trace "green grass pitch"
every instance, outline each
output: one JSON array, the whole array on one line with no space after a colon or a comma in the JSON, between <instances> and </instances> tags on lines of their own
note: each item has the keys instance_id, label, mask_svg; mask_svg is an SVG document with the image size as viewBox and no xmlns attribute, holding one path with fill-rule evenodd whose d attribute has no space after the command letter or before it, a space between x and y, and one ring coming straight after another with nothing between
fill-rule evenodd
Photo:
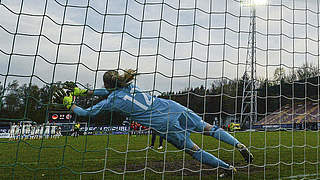
<instances>
[{"instance_id":1,"label":"green grass pitch","mask_svg":"<svg viewBox=\"0 0 320 180\"><path fill-rule=\"evenodd\" d=\"M62 137L59 139L54 139L10 141L7 139L0 139L0 179L64 179L81 179L86 180L105 179L192 179L215 179L221 171L201 164L188 155L168 144L167 148L160 151L156 150L144 149L152 138L145 135L135 137L124 135L103 135L99 136ZM191 138L200 147L229 163L233 163L238 168L238 172L233 178L238 179L260 179L284 179L288 178L297 179L302 178L301 174L308 178L316 179L320 177L319 172L320 171L319 164L320 154L319 149L320 135L319 131L279 131L275 132L240 132L232 133L235 137L248 146L249 146L255 157L253 164L249 166L243 160L239 152L232 147L211 137L203 136L200 134L192 134ZM158 142L157 137L156 146Z\"/></svg>"}]
</instances>

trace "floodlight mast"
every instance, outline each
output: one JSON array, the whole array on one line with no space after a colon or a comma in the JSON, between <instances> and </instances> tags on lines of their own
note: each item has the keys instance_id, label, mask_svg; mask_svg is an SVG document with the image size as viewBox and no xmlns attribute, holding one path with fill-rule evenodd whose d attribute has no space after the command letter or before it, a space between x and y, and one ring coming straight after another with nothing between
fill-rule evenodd
<instances>
[{"instance_id":1,"label":"floodlight mast","mask_svg":"<svg viewBox=\"0 0 320 180\"><path fill-rule=\"evenodd\" d=\"M241 109L240 122L242 128L248 128L252 129L253 123L257 122L257 96L256 85L257 81L256 70L256 5L266 5L268 1L264 0L247 0L245 1L241 1L241 5L245 7L250 7L250 15L251 13L250 19L251 17L249 32L248 43L246 63L245 70L243 78L243 89Z\"/></svg>"}]
</instances>

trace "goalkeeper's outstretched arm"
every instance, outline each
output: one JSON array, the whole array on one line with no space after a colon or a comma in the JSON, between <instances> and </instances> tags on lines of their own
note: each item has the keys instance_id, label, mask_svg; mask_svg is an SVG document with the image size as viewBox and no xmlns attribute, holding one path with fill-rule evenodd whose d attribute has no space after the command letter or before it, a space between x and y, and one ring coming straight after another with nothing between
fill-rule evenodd
<instances>
[{"instance_id":1,"label":"goalkeeper's outstretched arm","mask_svg":"<svg viewBox=\"0 0 320 180\"><path fill-rule=\"evenodd\" d=\"M100 89L90 90L87 91L87 95L92 96L106 96L110 93L109 92L107 89L103 88Z\"/></svg>"},{"instance_id":2,"label":"goalkeeper's outstretched arm","mask_svg":"<svg viewBox=\"0 0 320 180\"><path fill-rule=\"evenodd\" d=\"M77 87L75 87L71 93L73 96L103 96L101 97L106 96L108 96L109 92L108 90L104 88L91 90L83 89L81 89Z\"/></svg>"},{"instance_id":3,"label":"goalkeeper's outstretched arm","mask_svg":"<svg viewBox=\"0 0 320 180\"><path fill-rule=\"evenodd\" d=\"M67 81L63 83L63 88L67 90L72 96L107 96L109 93L109 91L105 88L91 90L87 89L82 89L78 87L75 83L70 81Z\"/></svg>"},{"instance_id":4,"label":"goalkeeper's outstretched arm","mask_svg":"<svg viewBox=\"0 0 320 180\"><path fill-rule=\"evenodd\" d=\"M101 101L95 105L86 109L84 109L80 107L75 104L72 104L71 109L76 115L81 116L95 116L105 109L106 100L103 100Z\"/></svg>"},{"instance_id":5,"label":"goalkeeper's outstretched arm","mask_svg":"<svg viewBox=\"0 0 320 180\"><path fill-rule=\"evenodd\" d=\"M79 116L94 116L101 112L103 110L109 110L111 106L110 107L110 103L106 103L108 102L107 99L104 99L95 105L86 109L79 107L75 104L74 103L75 98L74 100L75 93L70 91L66 93L63 89L57 89L55 93L53 95L53 102L60 104L63 104L66 108L70 110L70 109L76 114ZM103 88L104 89L99 89L88 92L88 91L85 93L92 93L92 95L95 95L106 96L110 93L105 89Z\"/></svg>"}]
</instances>

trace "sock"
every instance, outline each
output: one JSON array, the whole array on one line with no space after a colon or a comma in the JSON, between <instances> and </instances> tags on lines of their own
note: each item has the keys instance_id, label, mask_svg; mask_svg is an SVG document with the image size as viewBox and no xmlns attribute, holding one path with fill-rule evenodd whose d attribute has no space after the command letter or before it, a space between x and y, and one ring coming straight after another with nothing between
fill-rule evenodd
<instances>
[{"instance_id":1,"label":"sock","mask_svg":"<svg viewBox=\"0 0 320 180\"><path fill-rule=\"evenodd\" d=\"M210 166L216 168L214 167L218 167L229 168L229 165L223 161L217 158L213 155L201 149L197 151L191 156L196 159L200 162L201 162L201 159L203 164L210 165ZM202 159L201 157L202 155Z\"/></svg>"},{"instance_id":2,"label":"sock","mask_svg":"<svg viewBox=\"0 0 320 180\"><path fill-rule=\"evenodd\" d=\"M236 146L239 142L239 141L227 132L220 128L216 126L215 126L211 129L210 133L210 137L211 136L226 143L227 143L236 147Z\"/></svg>"}]
</instances>

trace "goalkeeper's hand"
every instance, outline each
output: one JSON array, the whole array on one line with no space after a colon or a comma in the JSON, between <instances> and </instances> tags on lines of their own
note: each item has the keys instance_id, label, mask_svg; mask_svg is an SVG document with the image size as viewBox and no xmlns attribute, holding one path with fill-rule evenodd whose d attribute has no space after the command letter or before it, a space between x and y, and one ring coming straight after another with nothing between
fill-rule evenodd
<instances>
[{"instance_id":1,"label":"goalkeeper's hand","mask_svg":"<svg viewBox=\"0 0 320 180\"><path fill-rule=\"evenodd\" d=\"M53 103L62 104L63 104L63 98L68 95L66 93L62 88L59 88L55 86L54 85L53 94Z\"/></svg>"},{"instance_id":2,"label":"goalkeeper's hand","mask_svg":"<svg viewBox=\"0 0 320 180\"><path fill-rule=\"evenodd\" d=\"M62 104L69 110L73 103L73 95L70 93L69 92L67 96L67 93L62 89L58 89L54 92L53 97L53 102L60 104Z\"/></svg>"},{"instance_id":3,"label":"goalkeeper's hand","mask_svg":"<svg viewBox=\"0 0 320 180\"><path fill-rule=\"evenodd\" d=\"M63 105L68 109L70 109L73 103L73 96L70 94L69 96L65 96L63 99Z\"/></svg>"},{"instance_id":4,"label":"goalkeeper's hand","mask_svg":"<svg viewBox=\"0 0 320 180\"><path fill-rule=\"evenodd\" d=\"M70 81L66 81L63 86L63 88L68 90L72 92L70 93L74 96L87 96L87 94L88 90L86 89L82 89L78 88L76 84L75 83Z\"/></svg>"}]
</instances>

